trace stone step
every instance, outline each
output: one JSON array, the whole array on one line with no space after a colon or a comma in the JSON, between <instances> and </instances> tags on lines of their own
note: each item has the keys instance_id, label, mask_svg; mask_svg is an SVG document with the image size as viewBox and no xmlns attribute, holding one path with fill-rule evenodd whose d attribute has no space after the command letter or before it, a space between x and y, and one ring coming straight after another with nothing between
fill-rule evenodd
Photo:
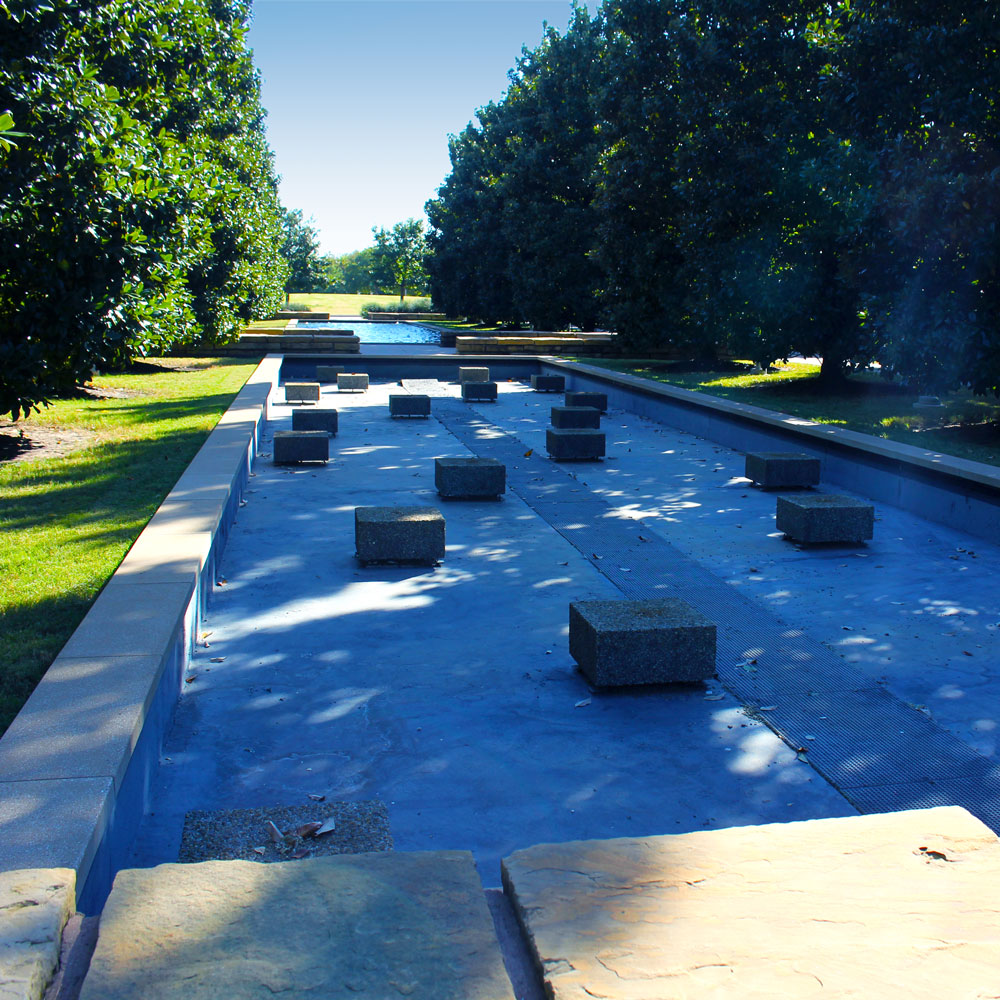
<instances>
[{"instance_id":1,"label":"stone step","mask_svg":"<svg viewBox=\"0 0 1000 1000\"><path fill-rule=\"evenodd\" d=\"M267 996L349 998L411 997L415 1000L515 1000L486 901L470 852L444 852L343 855L269 864L240 861L216 861L119 872L101 919L98 941L80 1000L219 1000L248 1000Z\"/></svg>"},{"instance_id":2,"label":"stone step","mask_svg":"<svg viewBox=\"0 0 1000 1000\"><path fill-rule=\"evenodd\" d=\"M960 807L950 807L653 837L541 845L518 851L503 862L504 887L517 912L552 1000L704 998L905 998L913 1000L996 996L1000 903L995 888L1000 878L1000 842L989 828Z\"/></svg>"}]
</instances>

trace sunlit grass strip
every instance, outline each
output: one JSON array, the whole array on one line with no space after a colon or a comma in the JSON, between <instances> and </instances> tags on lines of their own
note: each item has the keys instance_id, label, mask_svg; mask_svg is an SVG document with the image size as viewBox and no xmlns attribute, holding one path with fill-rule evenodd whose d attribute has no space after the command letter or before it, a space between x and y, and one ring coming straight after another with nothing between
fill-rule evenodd
<instances>
[{"instance_id":1,"label":"sunlit grass strip","mask_svg":"<svg viewBox=\"0 0 1000 1000\"><path fill-rule=\"evenodd\" d=\"M80 622L97 594L256 366L241 359L183 359L182 365L200 370L98 377L95 385L138 393L130 398L61 400L23 423L29 437L34 426L86 432L92 436L88 446L62 458L0 463L0 576L5 584L0 590L0 732L4 731L48 666Z\"/></svg>"}]
</instances>

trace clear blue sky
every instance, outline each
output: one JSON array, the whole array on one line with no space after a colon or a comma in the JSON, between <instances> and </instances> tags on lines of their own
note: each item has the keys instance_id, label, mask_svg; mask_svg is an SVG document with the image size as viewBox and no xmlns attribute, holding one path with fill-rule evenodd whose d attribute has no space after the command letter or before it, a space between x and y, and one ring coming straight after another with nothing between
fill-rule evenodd
<instances>
[{"instance_id":1,"label":"clear blue sky","mask_svg":"<svg viewBox=\"0 0 1000 1000\"><path fill-rule=\"evenodd\" d=\"M514 66L523 44L533 49L541 40L544 21L564 32L571 12L570 0L254 0L254 19L248 39L263 80L262 101L268 112L268 139L275 152L282 204L310 216L321 237L321 251L339 254L370 246L372 226L389 226L410 217L423 218L423 207L449 172L447 135L460 132L484 104L500 98L508 86L507 71Z\"/></svg>"}]
</instances>

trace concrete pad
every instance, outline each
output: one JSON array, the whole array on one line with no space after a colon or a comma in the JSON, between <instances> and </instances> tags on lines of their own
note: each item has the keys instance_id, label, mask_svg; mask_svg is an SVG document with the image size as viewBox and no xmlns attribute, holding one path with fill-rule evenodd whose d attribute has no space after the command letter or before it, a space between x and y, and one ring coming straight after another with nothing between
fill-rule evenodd
<instances>
[{"instance_id":1,"label":"concrete pad","mask_svg":"<svg viewBox=\"0 0 1000 1000\"><path fill-rule=\"evenodd\" d=\"M869 998L905 996L914 1000L990 996L996 993L996 956L1000 947L1000 908L994 888L1000 875L1000 843L989 829L961 808L947 808L691 833L674 836L540 845L517 852L503 862L505 890L512 896L553 1000L606 997L618 1000L662 1000L666 997Z\"/></svg>"},{"instance_id":2,"label":"concrete pad","mask_svg":"<svg viewBox=\"0 0 1000 1000\"><path fill-rule=\"evenodd\" d=\"M471 855L464 851L414 854L376 854L333 857L267 865L238 860L120 871L101 919L100 937L79 1000L135 1000L154 996L159 1000L253 1000L274 994L331 998L410 996L418 1000L514 1000Z\"/></svg>"},{"instance_id":3,"label":"concrete pad","mask_svg":"<svg viewBox=\"0 0 1000 1000\"><path fill-rule=\"evenodd\" d=\"M40 1000L58 964L63 928L75 909L75 872L65 868L11 871L0 873L0 997L4 1000Z\"/></svg>"}]
</instances>

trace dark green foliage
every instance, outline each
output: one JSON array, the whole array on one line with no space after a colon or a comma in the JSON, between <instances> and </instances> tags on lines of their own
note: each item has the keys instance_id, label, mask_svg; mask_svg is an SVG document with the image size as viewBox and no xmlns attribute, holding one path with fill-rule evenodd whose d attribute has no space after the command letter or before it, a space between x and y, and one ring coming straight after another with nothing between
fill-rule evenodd
<instances>
[{"instance_id":1,"label":"dark green foliage","mask_svg":"<svg viewBox=\"0 0 1000 1000\"><path fill-rule=\"evenodd\" d=\"M0 0L0 90L8 113L26 136L0 153L0 411L18 416L87 377L92 367L103 367L176 344L214 344L230 338L246 320L266 313L278 303L285 269L279 255L279 210L272 159L264 138L258 81L244 43L246 0Z\"/></svg>"},{"instance_id":2,"label":"dark green foliage","mask_svg":"<svg viewBox=\"0 0 1000 1000\"><path fill-rule=\"evenodd\" d=\"M423 291L426 284L426 261L428 250L422 221L412 218L403 222L396 223L391 230L373 228L375 243L373 255L373 272L383 287L394 286L403 301L408 291Z\"/></svg>"},{"instance_id":3,"label":"dark green foliage","mask_svg":"<svg viewBox=\"0 0 1000 1000\"><path fill-rule=\"evenodd\" d=\"M339 256L329 256L325 258L326 280L326 290L335 293L358 294L378 294L381 290L375 275L375 251L373 247L369 247Z\"/></svg>"}]
</instances>

